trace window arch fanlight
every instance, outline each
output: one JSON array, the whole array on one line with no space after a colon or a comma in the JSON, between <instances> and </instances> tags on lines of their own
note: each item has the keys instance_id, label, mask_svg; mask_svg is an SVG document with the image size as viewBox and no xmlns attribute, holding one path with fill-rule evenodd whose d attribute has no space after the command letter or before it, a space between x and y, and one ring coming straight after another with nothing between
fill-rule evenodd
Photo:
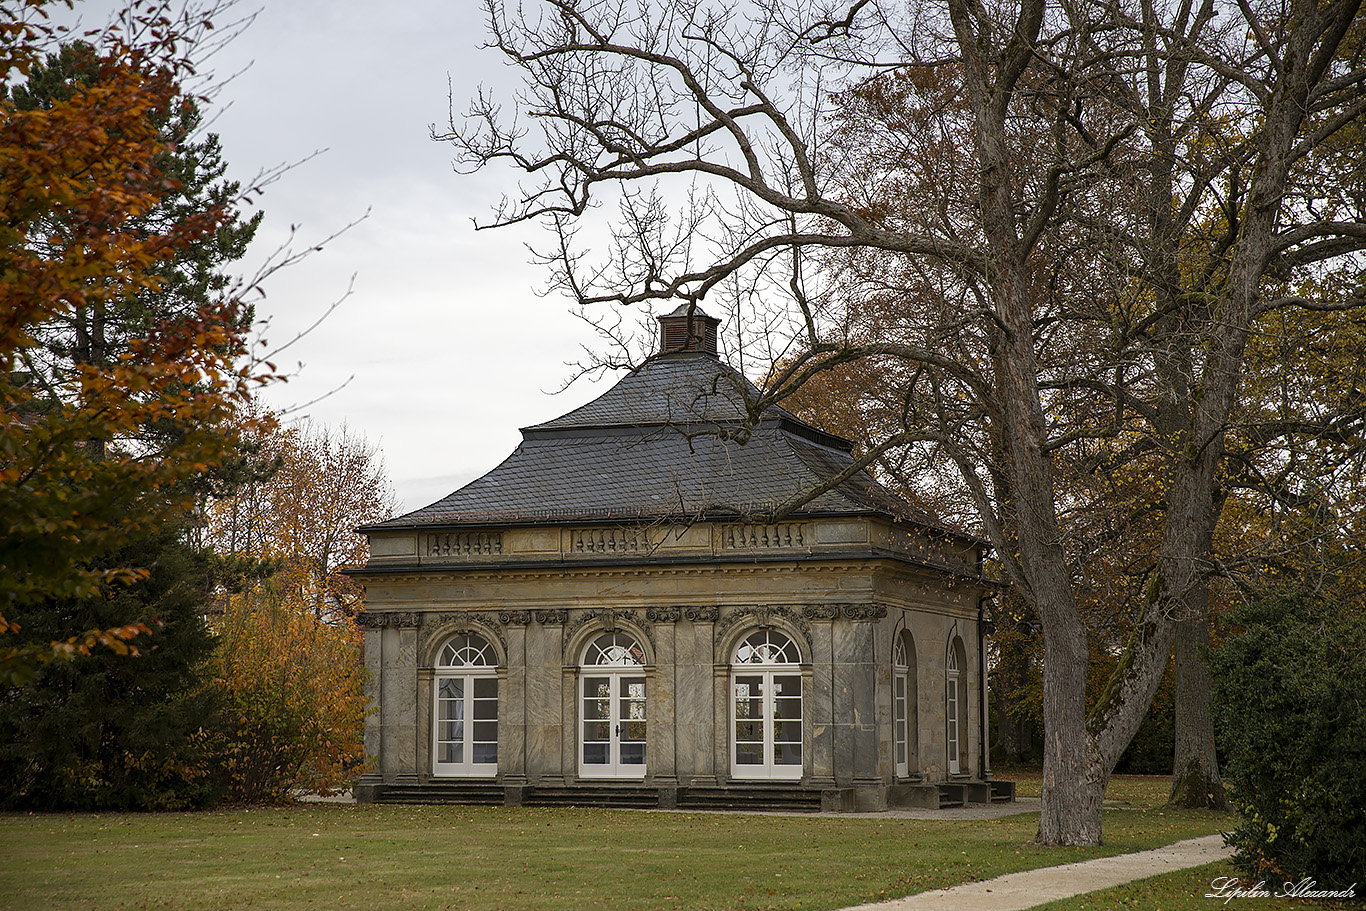
<instances>
[{"instance_id":1,"label":"window arch fanlight","mask_svg":"<svg viewBox=\"0 0 1366 911\"><path fill-rule=\"evenodd\" d=\"M965 661L964 649L961 637L954 635L949 644L946 666L946 743L948 772L955 775L961 771L962 741L966 729L963 672Z\"/></svg>"},{"instance_id":2,"label":"window arch fanlight","mask_svg":"<svg viewBox=\"0 0 1366 911\"><path fill-rule=\"evenodd\" d=\"M470 635L458 635L449 640L442 649L436 663L437 667L497 667L498 659L490 643L478 636Z\"/></svg>"},{"instance_id":3,"label":"window arch fanlight","mask_svg":"<svg viewBox=\"0 0 1366 911\"><path fill-rule=\"evenodd\" d=\"M580 666L580 698L581 714L579 762L580 775L584 777L640 779L646 772L646 656L639 642L626 632L605 632L591 640L584 650Z\"/></svg>"},{"instance_id":4,"label":"window arch fanlight","mask_svg":"<svg viewBox=\"0 0 1366 911\"><path fill-rule=\"evenodd\" d=\"M581 666L643 666L646 662L643 650L637 641L629 635L618 631L606 633L594 638L585 649Z\"/></svg>"},{"instance_id":5,"label":"window arch fanlight","mask_svg":"<svg viewBox=\"0 0 1366 911\"><path fill-rule=\"evenodd\" d=\"M477 635L462 633L449 639L438 653L433 675L433 775L444 777L493 777L497 772L498 734L498 656L490 642Z\"/></svg>"},{"instance_id":6,"label":"window arch fanlight","mask_svg":"<svg viewBox=\"0 0 1366 911\"><path fill-rule=\"evenodd\" d=\"M761 629L746 637L736 648L733 663L738 665L755 664L800 664L800 654L794 642L784 634L772 629Z\"/></svg>"},{"instance_id":7,"label":"window arch fanlight","mask_svg":"<svg viewBox=\"0 0 1366 911\"><path fill-rule=\"evenodd\" d=\"M736 779L798 779L803 773L803 734L802 677L799 665L800 654L795 643L787 635L772 629L760 629L747 636L737 647L732 655L730 708L732 735L731 774Z\"/></svg>"}]
</instances>

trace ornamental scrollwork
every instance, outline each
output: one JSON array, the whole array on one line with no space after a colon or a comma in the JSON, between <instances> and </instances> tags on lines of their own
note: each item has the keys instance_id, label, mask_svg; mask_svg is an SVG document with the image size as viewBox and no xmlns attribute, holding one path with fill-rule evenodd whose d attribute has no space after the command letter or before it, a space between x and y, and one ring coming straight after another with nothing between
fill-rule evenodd
<instances>
[{"instance_id":1,"label":"ornamental scrollwork","mask_svg":"<svg viewBox=\"0 0 1366 911\"><path fill-rule=\"evenodd\" d=\"M629 623L642 631L653 648L654 642L650 627L642 623L640 618L635 610L620 610L612 608L586 612L575 620L571 627L566 629L564 637L565 644L569 642L581 628L590 623L597 623L604 631L611 632L619 630L622 621Z\"/></svg>"},{"instance_id":2,"label":"ornamental scrollwork","mask_svg":"<svg viewBox=\"0 0 1366 911\"><path fill-rule=\"evenodd\" d=\"M872 602L855 604L842 604L841 608L843 615L849 620L877 620L884 619L888 613L886 606Z\"/></svg>"},{"instance_id":3,"label":"ornamental scrollwork","mask_svg":"<svg viewBox=\"0 0 1366 911\"><path fill-rule=\"evenodd\" d=\"M681 611L677 608L648 608L646 611L646 618L648 622L655 623L677 623L681 617Z\"/></svg>"},{"instance_id":4,"label":"ornamental scrollwork","mask_svg":"<svg viewBox=\"0 0 1366 911\"><path fill-rule=\"evenodd\" d=\"M711 607L692 607L685 609L684 614L685 618L692 622L715 622L719 619L720 611L718 607L713 606Z\"/></svg>"},{"instance_id":5,"label":"ornamental scrollwork","mask_svg":"<svg viewBox=\"0 0 1366 911\"><path fill-rule=\"evenodd\" d=\"M547 609L535 611L535 618L537 623L545 625L562 625L566 623L568 618L568 611L565 609Z\"/></svg>"},{"instance_id":6,"label":"ornamental scrollwork","mask_svg":"<svg viewBox=\"0 0 1366 911\"><path fill-rule=\"evenodd\" d=\"M773 626L775 617L785 621L801 633L809 646L813 643L810 622L797 611L787 606L760 605L755 607L738 608L728 612L718 624L716 633L719 639L725 636L726 632L738 623L749 621L762 628Z\"/></svg>"},{"instance_id":7,"label":"ornamental scrollwork","mask_svg":"<svg viewBox=\"0 0 1366 911\"><path fill-rule=\"evenodd\" d=\"M429 615L428 621L424 626L423 643L430 643L432 637L439 635L442 639L458 635L473 635L487 638L491 636L499 642L506 654L507 644L496 618L489 613L470 611L464 612L451 612ZM480 624L477 628L468 624Z\"/></svg>"},{"instance_id":8,"label":"ornamental scrollwork","mask_svg":"<svg viewBox=\"0 0 1366 911\"><path fill-rule=\"evenodd\" d=\"M503 611L498 614L498 619L501 624L506 625L515 625L522 626L527 625L531 622L532 612L527 610L522 610L518 611Z\"/></svg>"},{"instance_id":9,"label":"ornamental scrollwork","mask_svg":"<svg viewBox=\"0 0 1366 911\"><path fill-rule=\"evenodd\" d=\"M836 605L807 605L802 608L802 615L805 619L812 620L835 620L839 615L839 607Z\"/></svg>"},{"instance_id":10,"label":"ornamental scrollwork","mask_svg":"<svg viewBox=\"0 0 1366 911\"><path fill-rule=\"evenodd\" d=\"M422 612L365 612L357 615L357 623L364 629L374 630L387 629L410 629L419 627L424 616Z\"/></svg>"}]
</instances>

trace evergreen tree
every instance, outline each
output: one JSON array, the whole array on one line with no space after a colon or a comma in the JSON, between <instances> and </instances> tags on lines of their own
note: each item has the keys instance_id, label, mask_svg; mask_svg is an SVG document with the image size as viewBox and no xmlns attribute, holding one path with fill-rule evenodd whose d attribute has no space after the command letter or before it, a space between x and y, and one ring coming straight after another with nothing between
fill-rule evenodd
<instances>
[{"instance_id":1,"label":"evergreen tree","mask_svg":"<svg viewBox=\"0 0 1366 911\"><path fill-rule=\"evenodd\" d=\"M0 778L8 786L0 802L13 807L165 809L202 804L213 797L217 779L205 760L213 713L201 682L213 644L202 615L211 586L208 558L190 548L188 510L196 491L232 459L238 435L230 419L258 374L240 364L252 312L236 302L226 266L244 254L261 216L244 217L236 207L242 188L227 179L217 136L199 136L202 112L179 88L177 64L114 41L108 53L79 43L5 72L27 71L28 79L0 92L6 170L8 247L1 285L9 311L0 363L0 404L4 405L0 477L6 484L0 570L8 583L0 593L0 630L17 631L22 643L0 654L0 680L30 684L0 688Z\"/></svg>"},{"instance_id":2,"label":"evergreen tree","mask_svg":"<svg viewBox=\"0 0 1366 911\"><path fill-rule=\"evenodd\" d=\"M53 809L175 809L204 804L215 797L216 778L206 765L206 732L212 727L215 711L200 678L214 646L202 614L209 582L206 558L189 548L179 527L165 527L101 562L149 567L150 575L143 581L86 599L51 599L24 612L25 633L34 638L61 639L66 630L100 628L141 621L153 631L132 641L139 654L130 657L105 650L44 665L31 686L0 688L0 779L7 783L0 800L8 808Z\"/></svg>"}]
</instances>

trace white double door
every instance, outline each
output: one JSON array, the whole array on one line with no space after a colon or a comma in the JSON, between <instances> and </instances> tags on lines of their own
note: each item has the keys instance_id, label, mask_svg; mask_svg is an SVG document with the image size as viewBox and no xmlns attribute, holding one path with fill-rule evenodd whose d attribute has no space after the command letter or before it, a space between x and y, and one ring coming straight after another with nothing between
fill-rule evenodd
<instances>
[{"instance_id":1,"label":"white double door","mask_svg":"<svg viewBox=\"0 0 1366 911\"><path fill-rule=\"evenodd\" d=\"M580 691L581 715L580 776L588 777L640 779L644 777L646 768L646 677L631 673L594 673L581 676Z\"/></svg>"},{"instance_id":2,"label":"white double door","mask_svg":"<svg viewBox=\"0 0 1366 911\"><path fill-rule=\"evenodd\" d=\"M498 733L498 678L491 674L442 674L435 679L434 721L435 725L433 774L437 776L464 777L494 777L497 771Z\"/></svg>"}]
</instances>

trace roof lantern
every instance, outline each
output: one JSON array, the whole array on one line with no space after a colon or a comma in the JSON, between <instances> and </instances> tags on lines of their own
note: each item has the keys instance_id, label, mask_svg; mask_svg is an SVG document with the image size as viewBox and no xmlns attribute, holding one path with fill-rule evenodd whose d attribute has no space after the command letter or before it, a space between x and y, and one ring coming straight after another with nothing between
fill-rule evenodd
<instances>
[{"instance_id":1,"label":"roof lantern","mask_svg":"<svg viewBox=\"0 0 1366 911\"><path fill-rule=\"evenodd\" d=\"M717 339L717 330L720 320L706 314L694 303L685 302L670 313L657 318L660 325L660 341L659 352L663 354L678 352L698 352L719 359Z\"/></svg>"}]
</instances>

